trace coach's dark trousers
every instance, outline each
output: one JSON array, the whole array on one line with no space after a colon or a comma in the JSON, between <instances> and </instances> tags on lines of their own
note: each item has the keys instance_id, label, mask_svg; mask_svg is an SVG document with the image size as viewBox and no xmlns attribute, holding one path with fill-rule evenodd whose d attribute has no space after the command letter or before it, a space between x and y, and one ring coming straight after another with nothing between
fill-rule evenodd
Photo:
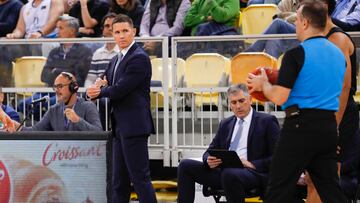
<instances>
[{"instance_id":1,"label":"coach's dark trousers","mask_svg":"<svg viewBox=\"0 0 360 203\"><path fill-rule=\"evenodd\" d=\"M224 189L227 201L227 202L232 203L243 203L245 197L246 191L253 189L262 187L262 176L253 170L245 168L226 168L222 169L218 168L214 169L211 169L205 166L202 162L189 159L185 159L180 162L178 169L178 203L190 203L194 202L195 194L195 182L205 185L210 186L217 189Z\"/></svg>"},{"instance_id":2,"label":"coach's dark trousers","mask_svg":"<svg viewBox=\"0 0 360 203\"><path fill-rule=\"evenodd\" d=\"M112 196L112 203L128 203L130 198L130 183L132 182L135 190L139 198L140 203L153 203L157 202L156 199L155 192L152 186L151 182L149 165L148 146L148 134L143 136L134 137L118 136L113 139L113 163Z\"/></svg>"}]
</instances>

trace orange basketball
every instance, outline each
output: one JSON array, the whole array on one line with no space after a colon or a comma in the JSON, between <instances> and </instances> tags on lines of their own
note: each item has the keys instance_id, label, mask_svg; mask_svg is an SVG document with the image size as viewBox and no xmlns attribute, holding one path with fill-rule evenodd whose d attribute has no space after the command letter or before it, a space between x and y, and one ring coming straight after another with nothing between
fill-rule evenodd
<instances>
[{"instance_id":1,"label":"orange basketball","mask_svg":"<svg viewBox=\"0 0 360 203\"><path fill-rule=\"evenodd\" d=\"M261 68L264 68L267 76L270 83L271 84L275 84L277 82L278 76L278 71L279 70L268 67L260 67L258 68L252 72L251 73L255 75L257 75L261 74ZM264 102L269 101L264 95L262 91L256 91L252 93L251 92L251 96L256 99Z\"/></svg>"}]
</instances>

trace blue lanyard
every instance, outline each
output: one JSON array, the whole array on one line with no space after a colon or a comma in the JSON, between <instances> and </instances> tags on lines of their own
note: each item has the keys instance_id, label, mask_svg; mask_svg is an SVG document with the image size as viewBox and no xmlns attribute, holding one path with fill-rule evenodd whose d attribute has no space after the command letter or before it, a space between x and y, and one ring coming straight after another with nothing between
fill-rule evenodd
<instances>
[{"instance_id":1,"label":"blue lanyard","mask_svg":"<svg viewBox=\"0 0 360 203\"><path fill-rule=\"evenodd\" d=\"M70 123L68 119L65 114L66 113L62 114L64 115L64 126L67 131ZM72 107L73 111L75 108L76 103L77 105L77 100L74 105ZM65 109L65 104L63 107L63 113L65 111L66 107Z\"/></svg>"}]
</instances>

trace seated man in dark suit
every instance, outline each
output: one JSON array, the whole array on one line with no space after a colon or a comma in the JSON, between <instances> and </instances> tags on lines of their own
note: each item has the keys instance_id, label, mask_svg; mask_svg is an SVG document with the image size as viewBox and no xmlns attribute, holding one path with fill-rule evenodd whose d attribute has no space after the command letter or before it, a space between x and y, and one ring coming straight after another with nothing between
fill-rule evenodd
<instances>
[{"instance_id":1,"label":"seated man in dark suit","mask_svg":"<svg viewBox=\"0 0 360 203\"><path fill-rule=\"evenodd\" d=\"M181 161L178 170L178 203L189 203L194 201L195 188L195 182L207 185L213 188L223 188L228 202L244 202L245 192L257 188L264 189L274 146L279 134L279 125L277 120L274 116L257 112L251 108L251 96L249 95L247 87L243 84L239 84L229 88L227 92L231 109L235 115L221 121L217 132L208 149L223 149L236 151L245 168L220 168L221 160L215 157L209 155L208 150L203 154L203 162L187 159Z\"/></svg>"}]
</instances>

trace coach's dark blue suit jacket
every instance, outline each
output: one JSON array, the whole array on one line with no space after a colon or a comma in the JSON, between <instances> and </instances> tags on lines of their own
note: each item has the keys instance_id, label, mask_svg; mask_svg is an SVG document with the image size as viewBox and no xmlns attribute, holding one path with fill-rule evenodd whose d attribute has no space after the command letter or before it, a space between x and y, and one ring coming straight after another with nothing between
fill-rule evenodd
<instances>
[{"instance_id":1,"label":"coach's dark blue suit jacket","mask_svg":"<svg viewBox=\"0 0 360 203\"><path fill-rule=\"evenodd\" d=\"M269 171L272 155L274 150L274 146L278 138L280 130L279 125L277 120L274 116L267 114L256 112L254 109L249 130L248 138L247 151L248 160L256 167L256 172L263 177L264 187L265 185L267 176ZM237 120L235 116L231 116L220 123L218 130L208 149L224 149L228 150L229 148L232 136L233 130ZM209 155L207 151L203 154L203 163L207 165L207 158Z\"/></svg>"},{"instance_id":2,"label":"coach's dark blue suit jacket","mask_svg":"<svg viewBox=\"0 0 360 203\"><path fill-rule=\"evenodd\" d=\"M154 133L154 127L150 109L150 99L149 92L150 94L151 68L151 64L148 55L135 42L131 47L121 61L117 70L115 76L113 74L116 62L118 57L116 56L110 61L109 68L106 70L105 75L109 84L111 84L114 76L115 78L114 84L102 88L99 97L106 97L110 98L112 116L116 123L115 134L127 137L132 136L142 136L148 134Z\"/></svg>"}]
</instances>

